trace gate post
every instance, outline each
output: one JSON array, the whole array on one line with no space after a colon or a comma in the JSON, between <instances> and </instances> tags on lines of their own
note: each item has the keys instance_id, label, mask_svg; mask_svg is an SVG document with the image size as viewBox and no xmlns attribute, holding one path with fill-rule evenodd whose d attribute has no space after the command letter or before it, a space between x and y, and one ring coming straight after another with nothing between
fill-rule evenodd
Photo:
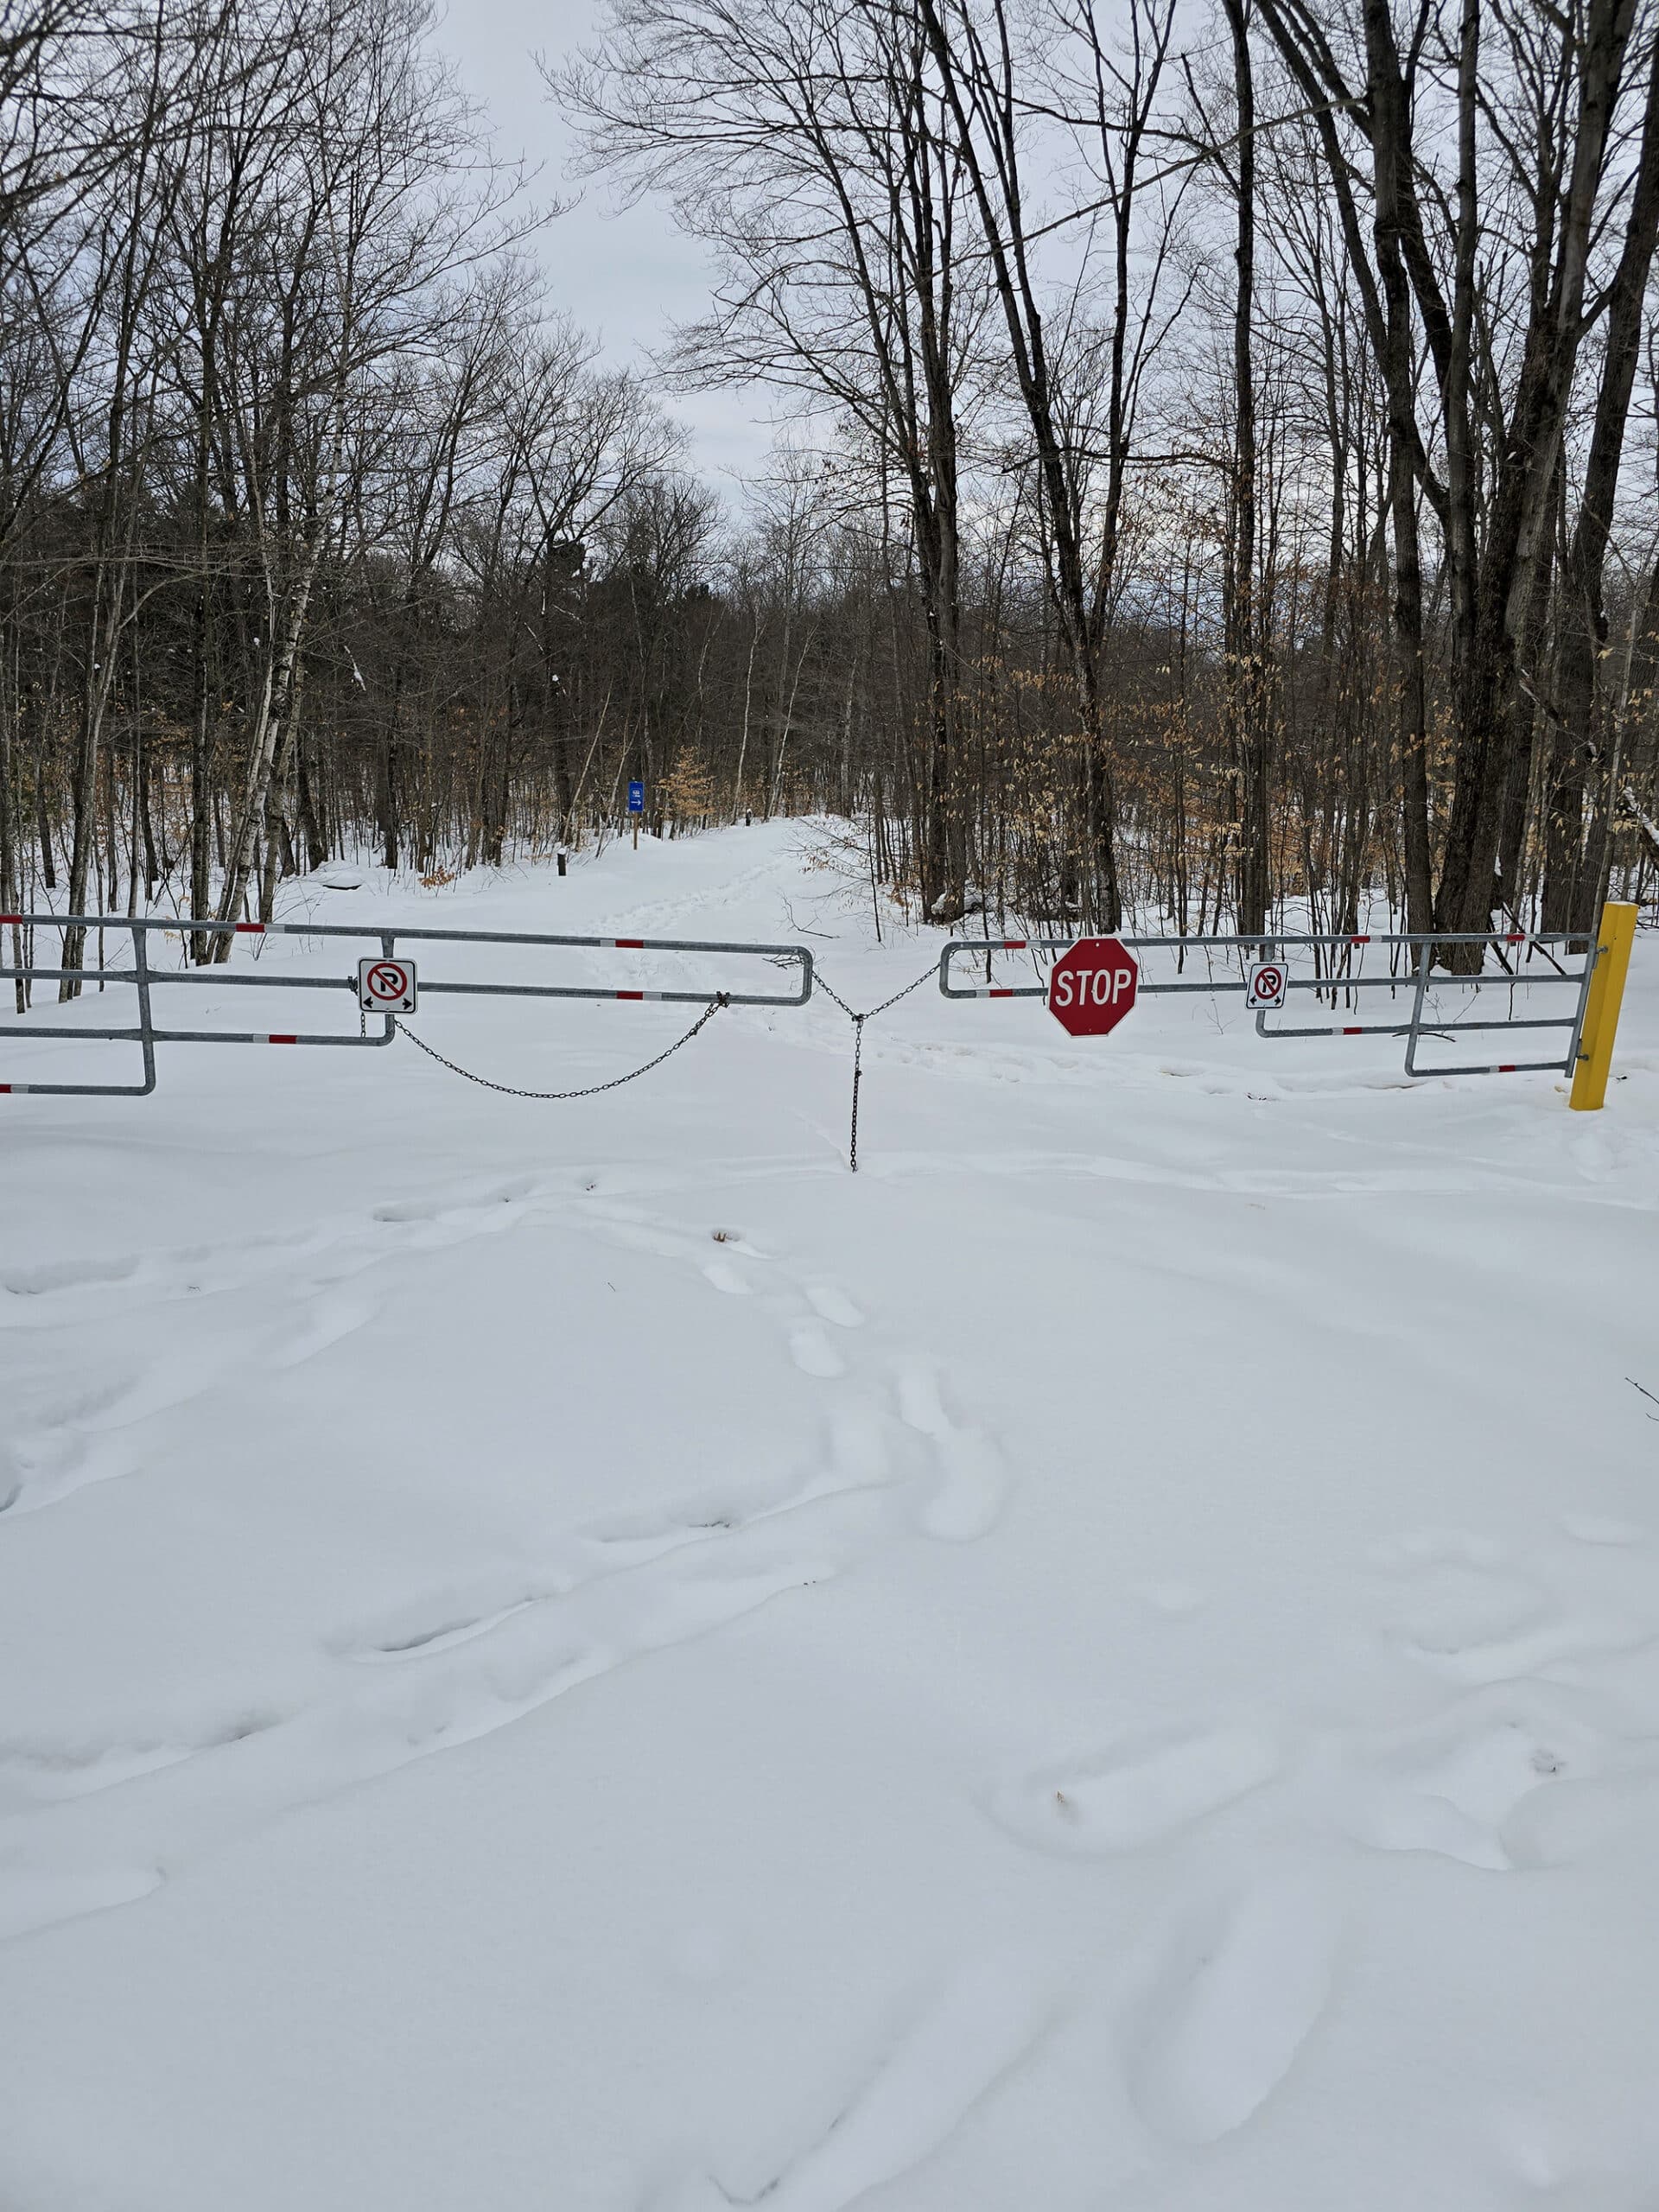
<instances>
[{"instance_id":1,"label":"gate post","mask_svg":"<svg viewBox=\"0 0 1659 2212\"><path fill-rule=\"evenodd\" d=\"M1635 936L1638 909L1635 904L1609 903L1604 906L1598 931L1596 953L1579 1041L1569 1104L1575 1110L1595 1110L1603 1108L1623 993Z\"/></svg>"}]
</instances>

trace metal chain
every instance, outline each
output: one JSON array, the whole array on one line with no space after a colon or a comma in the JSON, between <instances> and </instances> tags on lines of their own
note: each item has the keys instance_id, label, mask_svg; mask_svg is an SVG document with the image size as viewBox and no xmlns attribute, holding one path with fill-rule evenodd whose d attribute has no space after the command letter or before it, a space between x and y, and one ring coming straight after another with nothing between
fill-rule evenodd
<instances>
[{"instance_id":1,"label":"metal chain","mask_svg":"<svg viewBox=\"0 0 1659 2212\"><path fill-rule=\"evenodd\" d=\"M569 1090L534 1090L499 1083L465 1069L442 1055L409 1028L397 1015L392 1017L396 1030L429 1057L465 1079L498 1093L536 1100L568 1101L597 1095L619 1088L657 1067L694 1039L716 1014L729 1004L729 994L718 994L688 1031L654 1058L626 1074L601 1084Z\"/></svg>"},{"instance_id":2,"label":"metal chain","mask_svg":"<svg viewBox=\"0 0 1659 2212\"><path fill-rule=\"evenodd\" d=\"M601 1084L569 1090L537 1090L502 1084L458 1065L422 1039L399 1018L392 1016L396 1030L425 1054L464 1079L499 1094L545 1101L566 1101L599 1095L624 1085L658 1067L700 1033L714 1014L729 1003L728 994L716 995L690 1029L661 1053L626 1074ZM933 965L870 1010L861 1013L851 1007L825 979L821 969L815 970L814 982L855 1025L855 1047L849 1137L849 1169L856 1173L860 1096L862 1075L861 1058L864 1025L893 1007L937 974L937 965Z\"/></svg>"},{"instance_id":3,"label":"metal chain","mask_svg":"<svg viewBox=\"0 0 1659 2212\"><path fill-rule=\"evenodd\" d=\"M857 1152L860 1095L861 1082L861 1053L863 1032L866 1022L882 1014L938 973L937 963L879 1005L865 1012L856 1012L830 986L819 969L815 968L814 982L853 1022L855 1028L855 1058L853 1072L849 1141L849 1170L855 1174L858 1167Z\"/></svg>"},{"instance_id":4,"label":"metal chain","mask_svg":"<svg viewBox=\"0 0 1659 2212\"><path fill-rule=\"evenodd\" d=\"M855 1059L853 1074L849 1141L849 1171L856 1174L860 1090L861 1081L861 1050L864 1023L868 1017L863 1014L853 1015L855 1035Z\"/></svg>"},{"instance_id":5,"label":"metal chain","mask_svg":"<svg viewBox=\"0 0 1659 2212\"><path fill-rule=\"evenodd\" d=\"M926 970L874 1007L861 1014L857 1013L836 992L824 977L821 969L814 967L814 988L821 988L835 1004L855 1022L870 1020L887 1010L912 991L938 975L938 963L933 963Z\"/></svg>"}]
</instances>

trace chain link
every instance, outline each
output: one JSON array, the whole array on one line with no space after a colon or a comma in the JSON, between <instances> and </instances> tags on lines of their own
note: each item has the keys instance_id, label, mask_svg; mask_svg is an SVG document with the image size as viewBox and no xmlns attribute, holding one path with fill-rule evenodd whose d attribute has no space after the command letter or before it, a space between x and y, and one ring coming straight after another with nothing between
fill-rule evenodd
<instances>
[{"instance_id":1,"label":"chain link","mask_svg":"<svg viewBox=\"0 0 1659 2212\"><path fill-rule=\"evenodd\" d=\"M937 963L874 1008L860 1013L852 1008L824 978L821 969L815 967L814 983L854 1022L855 1043L852 1084L849 1141L849 1170L855 1174L858 1167L857 1154L860 1096L861 1083L861 1055L864 1025L882 1014L938 973Z\"/></svg>"},{"instance_id":2,"label":"chain link","mask_svg":"<svg viewBox=\"0 0 1659 2212\"><path fill-rule=\"evenodd\" d=\"M729 1005L729 995L722 993L716 995L688 1031L654 1058L626 1074L601 1084L569 1090L537 1090L505 1084L468 1071L445 1057L405 1026L401 1019L392 1016L396 1030L429 1058L467 1081L500 1094L543 1101L568 1101L594 1096L616 1089L655 1069L694 1039L719 1011Z\"/></svg>"},{"instance_id":3,"label":"chain link","mask_svg":"<svg viewBox=\"0 0 1659 2212\"><path fill-rule=\"evenodd\" d=\"M462 1067L437 1051L394 1015L394 1028L426 1055L464 1079L499 1094L543 1101L566 1101L596 1096L620 1087L657 1068L699 1034L715 1014L729 1003L728 994L718 994L684 1034L652 1059L627 1073L604 1083L570 1090L536 1090L499 1083ZM820 968L814 970L814 982L855 1026L855 1047L849 1139L849 1169L856 1173L863 1033L865 1023L882 1014L937 974L937 965L933 965L874 1007L861 1013L854 1009L825 979Z\"/></svg>"},{"instance_id":4,"label":"chain link","mask_svg":"<svg viewBox=\"0 0 1659 2212\"><path fill-rule=\"evenodd\" d=\"M936 962L926 970L875 1007L861 1014L855 1012L835 990L823 976L821 969L814 967L814 988L821 988L835 1004L855 1023L873 1019L887 1010L924 983L938 976L938 969Z\"/></svg>"}]
</instances>

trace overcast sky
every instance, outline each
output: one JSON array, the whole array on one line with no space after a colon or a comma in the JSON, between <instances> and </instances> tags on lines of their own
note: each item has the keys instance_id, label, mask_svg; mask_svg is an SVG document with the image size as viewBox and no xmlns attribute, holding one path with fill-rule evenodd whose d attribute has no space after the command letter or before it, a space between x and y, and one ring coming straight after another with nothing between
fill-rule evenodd
<instances>
[{"instance_id":1,"label":"overcast sky","mask_svg":"<svg viewBox=\"0 0 1659 2212\"><path fill-rule=\"evenodd\" d=\"M543 188L567 197L580 190L582 202L546 230L539 242L554 301L602 340L608 361L644 372L646 350L659 341L671 322L701 312L709 294L708 264L700 247L678 232L666 207L650 202L618 214L604 183L573 184L564 174L571 143L534 62L537 51L558 60L591 37L601 0L452 0L435 29L439 45L454 59L466 90L486 108L493 125L498 153L511 157L524 153L543 166ZM765 397L714 394L677 397L664 402L693 434L690 458L698 471L734 494L725 471L752 471L762 462L771 439Z\"/></svg>"}]
</instances>

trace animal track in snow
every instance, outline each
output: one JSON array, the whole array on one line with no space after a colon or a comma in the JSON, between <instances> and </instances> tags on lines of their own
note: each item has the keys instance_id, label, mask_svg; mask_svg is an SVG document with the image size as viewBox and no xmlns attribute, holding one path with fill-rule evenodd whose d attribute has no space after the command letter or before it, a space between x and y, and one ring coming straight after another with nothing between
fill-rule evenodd
<instances>
[{"instance_id":1,"label":"animal track in snow","mask_svg":"<svg viewBox=\"0 0 1659 2212\"><path fill-rule=\"evenodd\" d=\"M1189 1928L1178 1942L1135 2028L1128 2066L1130 2094L1147 2124L1178 2141L1210 2144L1243 2125L1287 2076L1325 2005L1333 1979L1338 1910L1319 1869L1292 1866L1264 1879Z\"/></svg>"},{"instance_id":2,"label":"animal track in snow","mask_svg":"<svg viewBox=\"0 0 1659 2212\"><path fill-rule=\"evenodd\" d=\"M518 1177L467 1198L434 1197L386 1203L375 1207L371 1217L376 1222L391 1225L421 1224L435 1222L459 1223L472 1220L499 1205L517 1204L537 1196L542 1186L531 1177Z\"/></svg>"},{"instance_id":3,"label":"animal track in snow","mask_svg":"<svg viewBox=\"0 0 1659 2212\"><path fill-rule=\"evenodd\" d=\"M1410 1647L1427 1656L1446 1659L1536 1626L1548 1614L1549 1601L1544 1592L1516 1577L1457 1563L1440 1563L1419 1574L1394 1611L1392 1624Z\"/></svg>"},{"instance_id":4,"label":"animal track in snow","mask_svg":"<svg viewBox=\"0 0 1659 2212\"><path fill-rule=\"evenodd\" d=\"M1526 1707L1485 1701L1401 1736L1353 1777L1343 1822L1357 1840L1384 1851L1426 1851L1489 1870L1510 1870L1516 1862L1504 1840L1505 1822L1524 1798L1558 1777L1586 1772L1593 1757L1592 1745L1563 1713L1548 1726L1535 1702Z\"/></svg>"},{"instance_id":5,"label":"animal track in snow","mask_svg":"<svg viewBox=\"0 0 1659 2212\"><path fill-rule=\"evenodd\" d=\"M169 1394L166 1389L167 1375L178 1368L175 1363L159 1363L150 1376L110 1396L104 1411L88 1414L66 1410L38 1428L15 1437L6 1448L7 1492L0 1500L0 1512L20 1516L44 1508L91 1484L124 1477L137 1469L142 1457L137 1440L124 1433L127 1423L141 1421L148 1414L185 1403L208 1386L202 1379Z\"/></svg>"},{"instance_id":6,"label":"animal track in snow","mask_svg":"<svg viewBox=\"0 0 1659 2212\"><path fill-rule=\"evenodd\" d=\"M996 1447L982 1431L957 1427L944 1409L935 1370L914 1361L899 1369L897 1385L899 1414L906 1424L931 1440L939 1474L919 1513L919 1524L926 1534L950 1541L972 1541L986 1534L996 1519L1006 1497L1007 1482Z\"/></svg>"},{"instance_id":7,"label":"animal track in snow","mask_svg":"<svg viewBox=\"0 0 1659 2212\"><path fill-rule=\"evenodd\" d=\"M809 1484L804 1491L733 1482L729 1486L603 1519L568 1531L552 1548L553 1556L531 1575L521 1569L482 1573L412 1599L333 1643L336 1655L359 1663L382 1665L423 1660L488 1634L520 1611L566 1598L588 1585L628 1573L674 1554L745 1529L842 1484Z\"/></svg>"},{"instance_id":8,"label":"animal track in snow","mask_svg":"<svg viewBox=\"0 0 1659 2212\"><path fill-rule=\"evenodd\" d=\"M297 1367L367 1325L376 1316L377 1306L363 1296L331 1293L311 1300L299 1325L285 1341L279 1340L264 1357L267 1364L278 1370Z\"/></svg>"},{"instance_id":9,"label":"animal track in snow","mask_svg":"<svg viewBox=\"0 0 1659 2212\"><path fill-rule=\"evenodd\" d=\"M923 1362L909 1362L898 1371L897 1391L899 1420L929 1441L934 1477L916 1516L924 1533L949 1541L969 1541L983 1535L994 1522L1006 1496L1007 1478L996 1446L982 1431L956 1424L944 1409L935 1370ZM823 1280L791 1281L787 1265L781 1265L782 1286L766 1302L781 1309L789 1356L798 1370L819 1380L838 1380L847 1373L847 1360L823 1324L842 1332L859 1328L866 1317L842 1287ZM711 1258L702 1234L663 1225L635 1209L608 1205L593 1215L606 1234L627 1245L670 1258L693 1260L703 1279L726 1294L747 1294L754 1287L732 1255L767 1260L740 1231L717 1230L709 1233L720 1250ZM883 1483L891 1478L887 1443L873 1443L880 1421L873 1412L864 1416L863 1441L848 1465L852 1479ZM798 1299L805 1302L814 1319L789 1310ZM809 1497L824 1487L821 1484L808 1487Z\"/></svg>"},{"instance_id":10,"label":"animal track in snow","mask_svg":"<svg viewBox=\"0 0 1659 2212\"><path fill-rule=\"evenodd\" d=\"M424 1757L493 1732L581 1685L630 1662L733 1623L779 1595L834 1576L874 1530L866 1493L811 1500L788 1514L596 1577L564 1594L525 1595L487 1618L435 1600L429 1609L412 1606L339 1656L384 1663L340 1678L338 1689L283 1719L271 1719L185 1746L145 1800L129 1808L125 1842L139 1838L143 1862L167 1866L195 1856L298 1803L313 1802ZM4 1824L22 1847L6 1853L7 1933L45 1924L145 1892L153 1880L134 1887L128 1867L92 1866L83 1878L60 1878L65 1861L60 1821L79 1808L61 1803ZM69 1840L95 1852L100 1838L76 1828ZM107 1780L138 1778L132 1753L124 1776L111 1771Z\"/></svg>"},{"instance_id":11,"label":"animal track in snow","mask_svg":"<svg viewBox=\"0 0 1659 2212\"><path fill-rule=\"evenodd\" d=\"M1548 1669L1634 1652L1652 1642L1656 1631L1655 1620L1609 1611L1592 1618L1566 1616L1542 1621L1511 1636L1497 1635L1484 1642L1471 1641L1445 1650L1416 1646L1414 1655L1447 1679L1470 1685L1494 1684L1542 1674Z\"/></svg>"},{"instance_id":12,"label":"animal track in snow","mask_svg":"<svg viewBox=\"0 0 1659 2212\"><path fill-rule=\"evenodd\" d=\"M1241 1723L1203 1732L1143 1733L1129 1736L1096 1757L1047 1769L1001 1787L989 1801L994 1818L1018 1840L1039 1848L1071 1854L1129 1851L1165 1839L1248 1794L1278 1774L1283 1763L1281 1747L1268 1731Z\"/></svg>"},{"instance_id":13,"label":"animal track in snow","mask_svg":"<svg viewBox=\"0 0 1659 2212\"><path fill-rule=\"evenodd\" d=\"M1008 1484L996 1446L980 1429L957 1426L944 1408L936 1372L924 1362L901 1365L897 1378L898 1412L904 1424L927 1440L934 1465L933 1478L917 1514L918 1525L930 1535L950 1541L970 1541L987 1533L1001 1510ZM837 1380L847 1373L847 1360L823 1325L849 1332L863 1325L864 1313L845 1290L831 1281L798 1281L766 1301L784 1309L785 1338L796 1369L818 1380ZM753 1287L730 1255L767 1259L737 1231L711 1232L721 1250L711 1258L700 1236L665 1227L634 1211L611 1206L596 1216L606 1233L626 1244L674 1259L693 1259L702 1278L726 1294L747 1294ZM889 1480L889 1453L885 1443L871 1444L879 1423L873 1414L865 1419L865 1440L849 1463L854 1479L874 1482ZM814 1319L788 1311L796 1298L805 1300Z\"/></svg>"},{"instance_id":14,"label":"animal track in snow","mask_svg":"<svg viewBox=\"0 0 1659 2212\"><path fill-rule=\"evenodd\" d=\"M917 2170L944 2145L972 2112L1027 2056L1046 2031L1058 2002L1051 1972L1033 1964L1027 1954L995 1951L964 1965L947 1981L817 2140L779 2172L742 2194L696 2182L665 2202L685 2212L700 2204L765 2205L767 2212L849 2212L874 2192Z\"/></svg>"},{"instance_id":15,"label":"animal track in snow","mask_svg":"<svg viewBox=\"0 0 1659 2212\"><path fill-rule=\"evenodd\" d=\"M1498 1566L1498 1548L1460 1531L1428 1530L1396 1541L1376 1554L1377 1563L1403 1576L1384 1620L1411 1656L1449 1681L1472 1687L1509 1681L1639 1649L1659 1637L1659 1598L1633 1589L1629 1580L1603 1604L1564 1609L1543 1586ZM1624 1523L1568 1514L1559 1517L1567 1533L1586 1545L1622 1547L1642 1535Z\"/></svg>"},{"instance_id":16,"label":"animal track in snow","mask_svg":"<svg viewBox=\"0 0 1659 2212\"><path fill-rule=\"evenodd\" d=\"M770 1257L740 1230L717 1228L712 1230L688 1227L664 1221L654 1213L609 1201L583 1207L579 1217L583 1225L622 1248L680 1262L691 1262L707 1273L707 1262L736 1259L765 1263Z\"/></svg>"},{"instance_id":17,"label":"animal track in snow","mask_svg":"<svg viewBox=\"0 0 1659 2212\"><path fill-rule=\"evenodd\" d=\"M694 1495L606 1517L572 1532L581 1549L626 1554L630 1561L656 1556L721 1531L738 1529L799 1499L785 1487L754 1480L741 1484L734 1479L726 1485L706 1488Z\"/></svg>"},{"instance_id":18,"label":"animal track in snow","mask_svg":"<svg viewBox=\"0 0 1659 2212\"><path fill-rule=\"evenodd\" d=\"M205 1316L181 1349L164 1345L128 1377L66 1397L33 1427L15 1432L0 1449L0 1511L30 1512L94 1484L136 1472L147 1455L137 1424L207 1395L245 1369L289 1370L317 1356L373 1319L374 1302L339 1287L379 1264L391 1249L435 1250L512 1227L525 1216L518 1202L534 1197L542 1186L525 1177L464 1200L414 1200L383 1205L366 1219L213 1247L18 1270L3 1280L13 1294L62 1306L83 1290L113 1291L129 1301L141 1290L149 1305L208 1291L224 1295L259 1288L278 1268L312 1261L283 1285L289 1314L237 1328Z\"/></svg>"},{"instance_id":19,"label":"animal track in snow","mask_svg":"<svg viewBox=\"0 0 1659 2212\"><path fill-rule=\"evenodd\" d=\"M100 1288L127 1283L138 1273L142 1263L138 1255L126 1255L105 1260L55 1262L10 1271L0 1279L0 1288L19 1298L35 1298L88 1287Z\"/></svg>"},{"instance_id":20,"label":"animal track in snow","mask_svg":"<svg viewBox=\"0 0 1659 2212\"><path fill-rule=\"evenodd\" d=\"M306 1363L371 1321L376 1308L360 1296L334 1293L309 1300L297 1319L193 1337L184 1348L156 1351L124 1381L101 1386L62 1402L36 1427L11 1439L1 1464L10 1477L9 1495L0 1496L0 1512L27 1513L46 1507L91 1484L126 1477L140 1469L153 1449L139 1432L141 1423L195 1402L245 1369L289 1370Z\"/></svg>"},{"instance_id":21,"label":"animal track in snow","mask_svg":"<svg viewBox=\"0 0 1659 2212\"><path fill-rule=\"evenodd\" d=\"M791 1329L789 1338L791 1355L796 1365L805 1374L825 1379L836 1378L845 1373L845 1363L822 1329L812 1324L800 1323Z\"/></svg>"},{"instance_id":22,"label":"animal track in snow","mask_svg":"<svg viewBox=\"0 0 1659 2212\"><path fill-rule=\"evenodd\" d=\"M661 1507L565 1529L527 1562L436 1586L330 1639L316 1690L297 1709L194 1728L163 1721L91 1750L29 1744L0 1754L0 1852L21 1847L22 1924L39 1924L143 1892L160 1877L146 1868L186 1863L283 1811L498 1729L602 1674L740 1618L776 1596L834 1575L878 1533L916 1516L934 1535L973 1535L987 1526L1004 1487L992 1446L949 1418L931 1372L917 1367L900 1376L901 1408L880 1386L839 1389L822 1407L823 1443L814 1462L755 1480L734 1479ZM383 1206L374 1217L270 1243L146 1258L136 1278L161 1290L260 1294L249 1309L218 1297L154 1357L104 1385L44 1408L36 1428L0 1441L0 1494L10 1465L26 1509L156 1458L152 1417L251 1373L299 1366L369 1324L376 1309L356 1280L394 1253L435 1250L538 1217L530 1181L448 1202ZM792 1278L784 1268L766 1305L805 1372L838 1376L862 1314L834 1282ZM597 1233L755 1288L769 1256L739 1234L673 1233L594 1210ZM85 1800L122 1785L122 1864ZM125 1266L111 1284L119 1299L135 1295Z\"/></svg>"},{"instance_id":23,"label":"animal track in snow","mask_svg":"<svg viewBox=\"0 0 1659 2212\"><path fill-rule=\"evenodd\" d=\"M0 1745L0 1806L13 1798L26 1804L56 1803L92 1796L180 1764L205 1751L242 1740L277 1726L283 1716L272 1710L240 1713L197 1732L160 1730L139 1740L95 1746Z\"/></svg>"},{"instance_id":24,"label":"animal track in snow","mask_svg":"<svg viewBox=\"0 0 1659 2212\"><path fill-rule=\"evenodd\" d=\"M501 1604L474 1612L453 1601L432 1610L419 1606L410 1607L384 1622L373 1640L340 1646L340 1656L360 1663L386 1664L427 1658L489 1632L515 1613L556 1592L550 1589L531 1588Z\"/></svg>"},{"instance_id":25,"label":"animal track in snow","mask_svg":"<svg viewBox=\"0 0 1659 2212\"><path fill-rule=\"evenodd\" d=\"M93 1751L55 1751L23 1746L0 1746L0 1801L13 1789L25 1798L48 1802L89 1795L175 1764L191 1756L196 1745L157 1743L153 1745L117 1745Z\"/></svg>"}]
</instances>

